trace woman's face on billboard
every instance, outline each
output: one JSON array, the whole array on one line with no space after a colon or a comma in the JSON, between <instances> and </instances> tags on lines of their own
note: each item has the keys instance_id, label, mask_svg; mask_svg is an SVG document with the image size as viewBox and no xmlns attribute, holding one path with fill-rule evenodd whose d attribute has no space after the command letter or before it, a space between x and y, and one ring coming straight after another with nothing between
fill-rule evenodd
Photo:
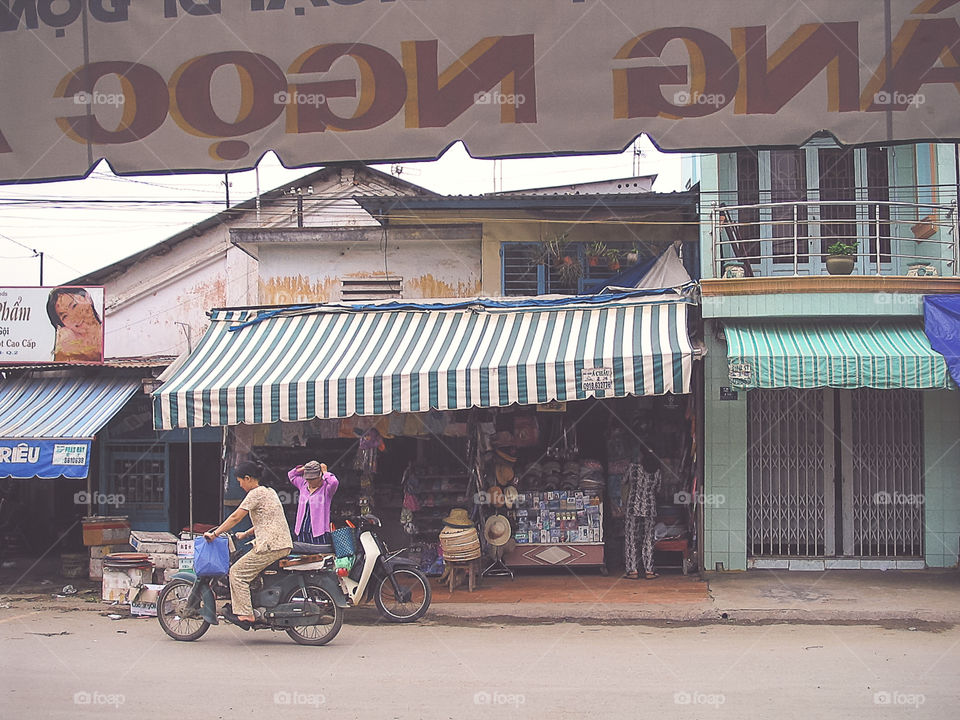
<instances>
[{"instance_id":1,"label":"woman's face on billboard","mask_svg":"<svg viewBox=\"0 0 960 720\"><path fill-rule=\"evenodd\" d=\"M91 299L88 295L71 294L67 293L57 298L55 308L57 315L65 327L75 331L91 325L98 324Z\"/></svg>"}]
</instances>

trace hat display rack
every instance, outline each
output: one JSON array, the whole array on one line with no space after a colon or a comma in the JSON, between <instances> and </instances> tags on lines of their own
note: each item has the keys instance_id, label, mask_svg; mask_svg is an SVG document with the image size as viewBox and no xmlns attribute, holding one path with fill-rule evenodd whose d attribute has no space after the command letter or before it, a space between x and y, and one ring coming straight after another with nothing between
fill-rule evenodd
<instances>
[{"instance_id":1,"label":"hat display rack","mask_svg":"<svg viewBox=\"0 0 960 720\"><path fill-rule=\"evenodd\" d=\"M491 435L477 422L470 439L473 445L473 473L477 498L487 498L491 502L478 502L475 506L476 519L483 530L481 536L487 554L493 561L481 571L481 577L503 576L515 579L513 571L504 563L503 556L508 543L513 544L512 527L509 519L498 511L506 504L506 488L512 488L511 503L515 493L514 480L514 464L517 459L512 453L516 450L512 447L510 433L501 432ZM492 467L492 472L484 472L485 467ZM490 478L486 483L484 478Z\"/></svg>"}]
</instances>

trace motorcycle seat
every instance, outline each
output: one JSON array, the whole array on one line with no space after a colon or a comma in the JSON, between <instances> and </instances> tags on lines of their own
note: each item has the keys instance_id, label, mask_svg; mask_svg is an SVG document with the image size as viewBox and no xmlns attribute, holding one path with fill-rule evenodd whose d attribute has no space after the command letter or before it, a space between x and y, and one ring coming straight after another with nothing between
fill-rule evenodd
<instances>
[{"instance_id":1,"label":"motorcycle seat","mask_svg":"<svg viewBox=\"0 0 960 720\"><path fill-rule=\"evenodd\" d=\"M304 555L327 554L333 554L334 550L332 544L318 544L306 543L295 541L293 544L292 554Z\"/></svg>"}]
</instances>

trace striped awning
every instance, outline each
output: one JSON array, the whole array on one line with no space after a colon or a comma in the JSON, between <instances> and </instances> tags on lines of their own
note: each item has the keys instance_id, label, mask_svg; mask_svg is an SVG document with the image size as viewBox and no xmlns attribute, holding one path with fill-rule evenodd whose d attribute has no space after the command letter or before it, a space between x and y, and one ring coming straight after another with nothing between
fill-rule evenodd
<instances>
[{"instance_id":1,"label":"striped awning","mask_svg":"<svg viewBox=\"0 0 960 720\"><path fill-rule=\"evenodd\" d=\"M48 377L37 374L0 382L0 439L12 440L25 439L91 439L124 405L134 393L142 387L140 379L136 377L113 377L101 374L90 377Z\"/></svg>"},{"instance_id":2,"label":"striped awning","mask_svg":"<svg viewBox=\"0 0 960 720\"><path fill-rule=\"evenodd\" d=\"M213 311L210 328L183 367L154 394L154 424L159 429L277 422L410 412L544 403L555 400L689 392L693 351L687 335L687 302L620 300L561 306L540 302L505 308L481 304L381 307L354 310L318 307L282 311L232 310Z\"/></svg>"},{"instance_id":3,"label":"striped awning","mask_svg":"<svg viewBox=\"0 0 960 720\"><path fill-rule=\"evenodd\" d=\"M932 349L929 341L918 323L900 322L867 323L778 323L772 322L726 323L725 330L731 385L740 388L814 388L821 387L852 388L867 387L883 389L905 388L922 389L951 387L944 358Z\"/></svg>"}]
</instances>

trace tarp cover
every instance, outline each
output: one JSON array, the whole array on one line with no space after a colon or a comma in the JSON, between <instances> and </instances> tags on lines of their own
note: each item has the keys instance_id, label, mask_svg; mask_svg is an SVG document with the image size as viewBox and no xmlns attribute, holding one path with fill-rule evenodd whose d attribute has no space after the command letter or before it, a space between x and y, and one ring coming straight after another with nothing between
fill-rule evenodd
<instances>
[{"instance_id":1,"label":"tarp cover","mask_svg":"<svg viewBox=\"0 0 960 720\"><path fill-rule=\"evenodd\" d=\"M934 350L943 355L950 372L951 376L956 383L960 384L960 295L925 296L924 302L925 332Z\"/></svg>"},{"instance_id":2,"label":"tarp cover","mask_svg":"<svg viewBox=\"0 0 960 720\"><path fill-rule=\"evenodd\" d=\"M821 129L831 132L843 143L890 143L923 139L948 141L960 135L956 115L960 57L959 0L643 0L336 0L329 2L182 0L131 3L102 0L1 0L0 5L0 90L0 182L82 176L102 157L119 173L225 171L251 167L271 148L291 167L338 161L384 161L434 158L460 138L477 158L620 151L643 131L665 149L799 145Z\"/></svg>"}]
</instances>

